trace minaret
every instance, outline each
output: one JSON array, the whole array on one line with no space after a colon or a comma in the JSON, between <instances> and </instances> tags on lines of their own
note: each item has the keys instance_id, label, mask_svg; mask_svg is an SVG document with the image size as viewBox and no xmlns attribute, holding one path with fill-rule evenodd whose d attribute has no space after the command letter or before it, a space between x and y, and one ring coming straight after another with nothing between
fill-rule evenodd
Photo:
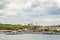
<instances>
[{"instance_id":1,"label":"minaret","mask_svg":"<svg viewBox=\"0 0 60 40\"><path fill-rule=\"evenodd\" d=\"M37 25L37 20L36 22L36 27Z\"/></svg>"}]
</instances>

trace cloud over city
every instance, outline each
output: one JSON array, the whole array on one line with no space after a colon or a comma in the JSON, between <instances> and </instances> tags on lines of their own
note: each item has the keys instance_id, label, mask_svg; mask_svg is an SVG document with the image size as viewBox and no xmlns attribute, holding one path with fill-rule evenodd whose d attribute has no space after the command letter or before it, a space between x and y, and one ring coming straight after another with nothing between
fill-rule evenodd
<instances>
[{"instance_id":1,"label":"cloud over city","mask_svg":"<svg viewBox=\"0 0 60 40\"><path fill-rule=\"evenodd\" d=\"M56 24L60 24L60 0L0 0L0 23L4 23L17 24L22 24L26 23L27 24L33 22L35 25L36 20L38 24L41 25L47 25Z\"/></svg>"}]
</instances>

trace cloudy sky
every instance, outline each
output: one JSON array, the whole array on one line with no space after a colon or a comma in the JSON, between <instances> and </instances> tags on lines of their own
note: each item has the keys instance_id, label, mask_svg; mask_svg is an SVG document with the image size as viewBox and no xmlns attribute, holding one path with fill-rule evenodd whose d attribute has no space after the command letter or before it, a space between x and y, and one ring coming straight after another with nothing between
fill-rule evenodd
<instances>
[{"instance_id":1,"label":"cloudy sky","mask_svg":"<svg viewBox=\"0 0 60 40\"><path fill-rule=\"evenodd\" d=\"M60 24L60 0L0 0L0 23L4 23L15 24L26 24L34 22L32 23L36 24L37 21L37 24L42 25L49 25L56 24Z\"/></svg>"}]
</instances>

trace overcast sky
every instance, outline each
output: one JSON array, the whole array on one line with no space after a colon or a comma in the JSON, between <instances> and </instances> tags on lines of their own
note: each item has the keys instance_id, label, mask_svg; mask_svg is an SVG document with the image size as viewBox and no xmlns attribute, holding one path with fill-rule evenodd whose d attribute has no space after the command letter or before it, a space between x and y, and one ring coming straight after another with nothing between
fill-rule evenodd
<instances>
[{"instance_id":1,"label":"overcast sky","mask_svg":"<svg viewBox=\"0 0 60 40\"><path fill-rule=\"evenodd\" d=\"M17 24L26 24L34 22L32 23L36 24L37 21L37 24L42 25L49 25L56 24L60 24L60 0L0 0L0 23L4 23Z\"/></svg>"}]
</instances>

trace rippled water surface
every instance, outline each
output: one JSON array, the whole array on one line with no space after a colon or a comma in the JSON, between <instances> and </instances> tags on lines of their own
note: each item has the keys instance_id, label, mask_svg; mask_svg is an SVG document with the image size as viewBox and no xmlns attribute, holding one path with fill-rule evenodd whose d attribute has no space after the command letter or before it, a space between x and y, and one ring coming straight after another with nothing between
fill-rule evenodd
<instances>
[{"instance_id":1,"label":"rippled water surface","mask_svg":"<svg viewBox=\"0 0 60 40\"><path fill-rule=\"evenodd\" d=\"M0 34L0 40L60 40L60 35L49 35L37 34L28 34L16 35L8 35Z\"/></svg>"}]
</instances>

